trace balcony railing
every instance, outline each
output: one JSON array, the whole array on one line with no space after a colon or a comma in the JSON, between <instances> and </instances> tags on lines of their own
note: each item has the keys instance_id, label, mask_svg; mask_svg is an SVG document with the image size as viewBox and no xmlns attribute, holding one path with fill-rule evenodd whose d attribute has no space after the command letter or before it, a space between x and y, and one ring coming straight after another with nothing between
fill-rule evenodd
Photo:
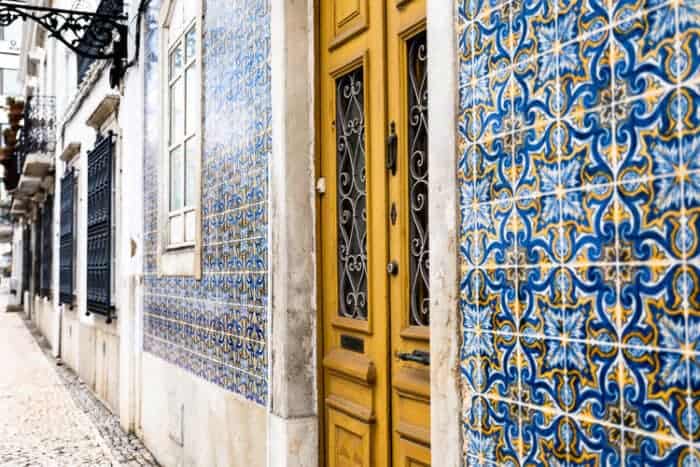
<instances>
[{"instance_id":1,"label":"balcony railing","mask_svg":"<svg viewBox=\"0 0 700 467\"><path fill-rule=\"evenodd\" d=\"M50 155L55 149L56 138L55 125L55 97L51 96L32 96L27 99L24 111L24 124L21 130L19 143L17 148L18 168L18 172L22 174L25 162L28 156L35 153L43 155Z\"/></svg>"},{"instance_id":2,"label":"balcony railing","mask_svg":"<svg viewBox=\"0 0 700 467\"><path fill-rule=\"evenodd\" d=\"M117 16L123 14L123 0L101 0L96 11L98 14L110 16ZM86 76L91 66L95 61L96 59L79 55L77 62L77 70L78 86L82 83ZM87 33L83 41L80 45L81 49L91 53L95 53L99 50L94 47L89 45L91 34Z\"/></svg>"}]
</instances>

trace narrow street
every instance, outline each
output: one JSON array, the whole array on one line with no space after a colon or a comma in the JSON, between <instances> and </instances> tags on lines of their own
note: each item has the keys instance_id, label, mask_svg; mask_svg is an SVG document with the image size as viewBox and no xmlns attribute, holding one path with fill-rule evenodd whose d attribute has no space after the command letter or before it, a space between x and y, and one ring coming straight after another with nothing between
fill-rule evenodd
<instances>
[{"instance_id":1,"label":"narrow street","mask_svg":"<svg viewBox=\"0 0 700 467\"><path fill-rule=\"evenodd\" d=\"M0 418L0 466L122 466L155 465L152 458L135 437L125 434L120 428L118 422L100 402L96 400L70 370L58 365L40 345L23 313L5 313L6 296L0 295Z\"/></svg>"}]
</instances>

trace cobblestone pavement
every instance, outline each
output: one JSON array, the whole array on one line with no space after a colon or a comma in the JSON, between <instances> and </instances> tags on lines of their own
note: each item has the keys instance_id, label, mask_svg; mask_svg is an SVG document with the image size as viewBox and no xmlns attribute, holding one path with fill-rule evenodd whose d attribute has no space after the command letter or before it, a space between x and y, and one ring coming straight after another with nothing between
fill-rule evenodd
<instances>
[{"instance_id":1,"label":"cobblestone pavement","mask_svg":"<svg viewBox=\"0 0 700 467\"><path fill-rule=\"evenodd\" d=\"M117 419L92 394L73 372L64 366L58 366L51 356L44 340L29 321L23 319L24 314L4 313L4 305L0 308L0 466L34 466L59 467L88 466L92 467L157 465L154 459L137 438L122 431Z\"/></svg>"}]
</instances>

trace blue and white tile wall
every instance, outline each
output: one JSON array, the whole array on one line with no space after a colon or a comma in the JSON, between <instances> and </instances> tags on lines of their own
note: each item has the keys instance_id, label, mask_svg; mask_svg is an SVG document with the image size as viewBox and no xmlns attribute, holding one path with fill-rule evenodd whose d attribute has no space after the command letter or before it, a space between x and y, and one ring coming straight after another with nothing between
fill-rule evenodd
<instances>
[{"instance_id":1,"label":"blue and white tile wall","mask_svg":"<svg viewBox=\"0 0 700 467\"><path fill-rule=\"evenodd\" d=\"M159 66L158 1L151 2L146 43L147 71L146 93L147 135L144 176L145 196L145 279L144 350L201 377L262 405L267 404L268 390L267 328L268 278L268 164L271 148L270 27L268 0L205 0L204 39L204 104L202 224L202 281L181 277L157 277L157 187L162 181L157 171L159 154Z\"/></svg>"},{"instance_id":2,"label":"blue and white tile wall","mask_svg":"<svg viewBox=\"0 0 700 467\"><path fill-rule=\"evenodd\" d=\"M700 0L456 0L460 71L459 166L461 205L461 317L463 321L461 360L465 464L471 465L700 465L700 185Z\"/></svg>"}]
</instances>

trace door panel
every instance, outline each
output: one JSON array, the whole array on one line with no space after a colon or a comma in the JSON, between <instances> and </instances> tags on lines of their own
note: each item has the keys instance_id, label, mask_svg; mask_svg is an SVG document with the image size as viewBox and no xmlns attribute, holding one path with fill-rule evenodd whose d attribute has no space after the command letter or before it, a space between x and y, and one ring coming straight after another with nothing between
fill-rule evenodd
<instances>
[{"instance_id":1,"label":"door panel","mask_svg":"<svg viewBox=\"0 0 700 467\"><path fill-rule=\"evenodd\" d=\"M427 124L423 91L427 87L424 38L425 0L320 0L319 13L320 176L325 180L325 191L319 201L321 308L323 318L324 456L327 466L426 466L430 464L429 426L430 385L427 365L399 359L399 355L428 350L429 326L427 267L427 213L410 201L411 193L427 203ZM422 154L426 161L411 171L409 153ZM387 167L387 156L397 155L396 171ZM389 145L394 135L397 145Z\"/></svg>"},{"instance_id":2,"label":"door panel","mask_svg":"<svg viewBox=\"0 0 700 467\"><path fill-rule=\"evenodd\" d=\"M387 118L395 132L396 169L389 174L390 198L390 257L398 263L400 273L390 280L390 296L392 323L391 349L392 395L392 445L394 465L407 466L429 465L430 455L429 306L429 241L427 227L428 186L427 55L427 40L425 28L425 0L390 0L387 12L387 52L389 73Z\"/></svg>"},{"instance_id":3,"label":"door panel","mask_svg":"<svg viewBox=\"0 0 700 467\"><path fill-rule=\"evenodd\" d=\"M389 336L388 283L386 269L388 234L386 227L387 186L384 165L384 122L386 116L384 30L384 2L361 0L322 0L319 11L320 33L320 174L326 181L326 191L320 200L321 260L324 359L323 367L326 450L325 457L328 466L384 466L390 463L390 379L388 362Z\"/></svg>"}]
</instances>

